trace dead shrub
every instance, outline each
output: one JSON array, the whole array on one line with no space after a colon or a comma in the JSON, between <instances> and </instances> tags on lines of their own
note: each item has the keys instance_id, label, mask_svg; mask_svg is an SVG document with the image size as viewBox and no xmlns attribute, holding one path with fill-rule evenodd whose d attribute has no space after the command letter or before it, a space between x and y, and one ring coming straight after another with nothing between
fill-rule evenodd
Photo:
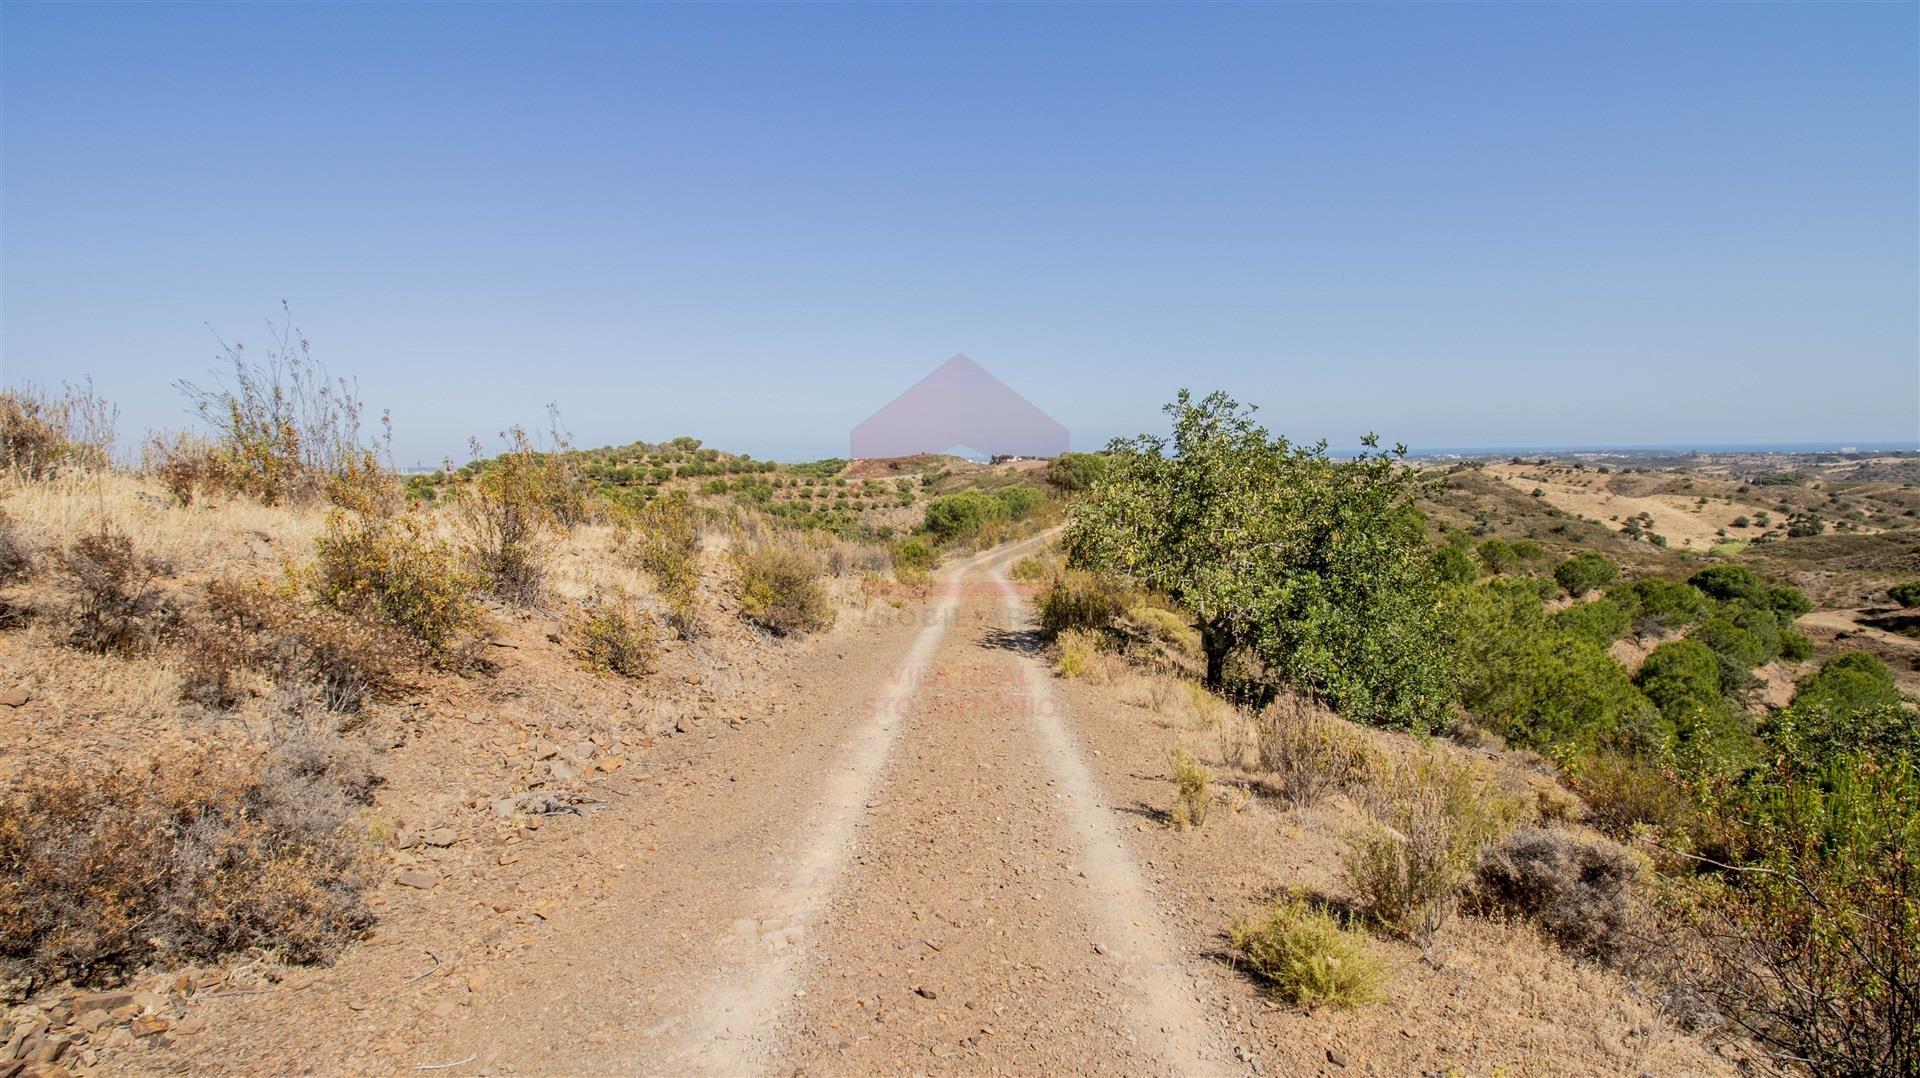
<instances>
[{"instance_id":1,"label":"dead shrub","mask_svg":"<svg viewBox=\"0 0 1920 1078\"><path fill-rule=\"evenodd\" d=\"M460 567L458 555L413 517L381 518L335 510L324 533L316 540L317 557L310 580L314 595L325 606L359 618L386 622L418 642L435 661L456 666L463 660L466 640L479 624L481 615L473 597L477 582Z\"/></svg>"},{"instance_id":2,"label":"dead shrub","mask_svg":"<svg viewBox=\"0 0 1920 1078\"><path fill-rule=\"evenodd\" d=\"M264 948L293 963L324 962L373 921L358 892L364 879L360 848L343 827L358 793L331 769L316 770L288 745L263 757L243 751L205 749L159 758L141 766L54 766L34 772L0 797L0 964L44 981L105 982L149 964L209 961L252 948Z\"/></svg>"},{"instance_id":3,"label":"dead shrub","mask_svg":"<svg viewBox=\"0 0 1920 1078\"><path fill-rule=\"evenodd\" d=\"M173 624L176 613L156 584L170 570L164 563L139 553L128 535L103 531L82 536L67 549L63 564L63 578L71 597L65 611L70 646L100 654L134 655L149 651Z\"/></svg>"},{"instance_id":4,"label":"dead shrub","mask_svg":"<svg viewBox=\"0 0 1920 1078\"><path fill-rule=\"evenodd\" d=\"M30 575L33 567L32 547L18 532L4 510L0 510L0 585L15 583Z\"/></svg>"},{"instance_id":5,"label":"dead shrub","mask_svg":"<svg viewBox=\"0 0 1920 1078\"><path fill-rule=\"evenodd\" d=\"M181 635L180 667L182 699L215 710L231 710L246 698L245 674L253 656L253 642L230 623L194 622Z\"/></svg>"},{"instance_id":6,"label":"dead shrub","mask_svg":"<svg viewBox=\"0 0 1920 1078\"><path fill-rule=\"evenodd\" d=\"M142 470L164 487L178 506L189 506L198 498L217 496L235 488L228 458L211 441L183 432L151 432L142 445Z\"/></svg>"},{"instance_id":7,"label":"dead shrub","mask_svg":"<svg viewBox=\"0 0 1920 1078\"><path fill-rule=\"evenodd\" d=\"M1366 791L1373 824L1349 836L1343 863L1344 875L1357 900L1386 931L1425 947L1456 910L1460 896L1478 868L1483 851L1504 835L1518 814L1518 807L1498 792L1473 767L1453 761L1437 750L1426 750L1395 766Z\"/></svg>"},{"instance_id":8,"label":"dead shrub","mask_svg":"<svg viewBox=\"0 0 1920 1078\"><path fill-rule=\"evenodd\" d=\"M24 480L42 481L70 468L104 468L108 464L118 410L94 393L90 381L81 386L66 385L58 396L27 386L0 391L0 468Z\"/></svg>"},{"instance_id":9,"label":"dead shrub","mask_svg":"<svg viewBox=\"0 0 1920 1078\"><path fill-rule=\"evenodd\" d=\"M830 597L821 583L822 569L816 560L806 552L789 545L769 545L736 552L733 558L739 577L741 615L746 621L781 636L828 629L836 618Z\"/></svg>"},{"instance_id":10,"label":"dead shrub","mask_svg":"<svg viewBox=\"0 0 1920 1078\"><path fill-rule=\"evenodd\" d=\"M265 671L284 686L310 686L326 709L355 714L373 697L394 687L402 666L420 656L420 646L384 622L366 620L302 602L290 588L273 588L262 582L220 580L207 584L204 631L224 646L236 646L244 664ZM208 662L235 654L217 649Z\"/></svg>"},{"instance_id":11,"label":"dead shrub","mask_svg":"<svg viewBox=\"0 0 1920 1078\"><path fill-rule=\"evenodd\" d=\"M570 622L568 632L573 652L588 670L613 673L628 677L639 677L651 671L654 655L653 630L649 620L623 592L596 594Z\"/></svg>"},{"instance_id":12,"label":"dead shrub","mask_svg":"<svg viewBox=\"0 0 1920 1078\"><path fill-rule=\"evenodd\" d=\"M1638 877L1639 867L1627 849L1606 840L1586 841L1565 832L1522 828L1490 851L1477 871L1477 897L1482 908L1512 911L1532 921L1543 933L1573 953L1611 964L1619 962L1629 942L1630 888Z\"/></svg>"},{"instance_id":13,"label":"dead shrub","mask_svg":"<svg viewBox=\"0 0 1920 1078\"><path fill-rule=\"evenodd\" d=\"M1259 764L1267 776L1267 782L1288 804L1297 807L1310 806L1365 779L1374 760L1365 740L1344 720L1298 696L1284 695L1271 702L1255 720L1255 738Z\"/></svg>"}]
</instances>

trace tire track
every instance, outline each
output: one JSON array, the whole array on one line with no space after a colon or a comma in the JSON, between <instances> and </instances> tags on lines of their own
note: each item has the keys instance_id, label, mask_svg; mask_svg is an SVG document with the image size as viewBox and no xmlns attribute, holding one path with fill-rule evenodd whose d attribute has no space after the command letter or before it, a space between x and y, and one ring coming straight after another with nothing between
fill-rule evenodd
<instances>
[{"instance_id":1,"label":"tire track","mask_svg":"<svg viewBox=\"0 0 1920 1078\"><path fill-rule=\"evenodd\" d=\"M1111 818L1111 810L1096 783L1054 697L1048 672L1032 654L1016 654L1027 696L1024 712L1036 744L1036 757L1054 777L1061 794L1059 802L1080 869L1088 880L1089 913L1104 933L1103 946L1128 988L1129 1018L1150 1051L1174 1074L1220 1074L1232 1071L1197 1001L1202 982L1181 960L1157 914L1141 874ZM1030 628L1033 620L1028 605L1006 576L1007 555L992 565L987 576L1001 593L1010 632Z\"/></svg>"},{"instance_id":2,"label":"tire track","mask_svg":"<svg viewBox=\"0 0 1920 1078\"><path fill-rule=\"evenodd\" d=\"M758 890L741 916L720 931L723 951L732 957L697 990L679 1017L652 1030L670 1072L731 1075L765 1072L776 1059L787 1019L804 985L807 967L815 949L807 943L839 885L858 844L858 832L894 746L913 709L915 697L958 607L966 576L988 557L1005 557L1034 543L1037 539L977 555L941 575L938 600L889 681L836 758L812 807L795 822L801 848L777 869L776 879Z\"/></svg>"}]
</instances>

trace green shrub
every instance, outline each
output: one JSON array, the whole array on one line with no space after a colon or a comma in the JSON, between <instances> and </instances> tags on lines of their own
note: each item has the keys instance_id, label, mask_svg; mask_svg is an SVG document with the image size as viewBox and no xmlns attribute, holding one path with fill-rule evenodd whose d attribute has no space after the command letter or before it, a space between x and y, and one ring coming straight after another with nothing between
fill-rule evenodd
<instances>
[{"instance_id":1,"label":"green shrub","mask_svg":"<svg viewBox=\"0 0 1920 1078\"><path fill-rule=\"evenodd\" d=\"M1814 656L1814 647L1812 641L1806 636L1796 631L1788 630L1782 632L1780 637L1781 657L1793 661L1806 661Z\"/></svg>"},{"instance_id":2,"label":"green shrub","mask_svg":"<svg viewBox=\"0 0 1920 1078\"><path fill-rule=\"evenodd\" d=\"M1920 606L1920 579L1892 586L1888 590L1889 597L1896 603L1903 607Z\"/></svg>"},{"instance_id":3,"label":"green shrub","mask_svg":"<svg viewBox=\"0 0 1920 1078\"><path fill-rule=\"evenodd\" d=\"M801 550L786 546L764 546L736 552L733 559L740 578L740 608L743 619L780 636L828 629L836 618L834 608L821 580L823 572L817 560Z\"/></svg>"},{"instance_id":4,"label":"green shrub","mask_svg":"<svg viewBox=\"0 0 1920 1078\"><path fill-rule=\"evenodd\" d=\"M1498 575L1523 562L1535 560L1543 556L1543 550L1538 544L1528 540L1511 541L1498 538L1490 538L1482 542L1477 549L1480 562L1491 573Z\"/></svg>"},{"instance_id":5,"label":"green shrub","mask_svg":"<svg viewBox=\"0 0 1920 1078\"><path fill-rule=\"evenodd\" d=\"M1635 581L1624 590L1631 595L1639 617L1644 624L1654 628L1675 628L1696 623L1707 614L1707 604L1699 592L1687 584L1663 578L1653 577Z\"/></svg>"},{"instance_id":6,"label":"green shrub","mask_svg":"<svg viewBox=\"0 0 1920 1078\"><path fill-rule=\"evenodd\" d=\"M629 558L652 577L667 608L667 623L681 639L693 639L699 633L698 588L701 577L699 511L683 493L677 492L654 499L621 521L616 541Z\"/></svg>"},{"instance_id":7,"label":"green shrub","mask_svg":"<svg viewBox=\"0 0 1920 1078\"><path fill-rule=\"evenodd\" d=\"M918 538L908 538L894 545L892 549L892 558L895 568L902 567L924 573L933 570L939 564L940 556L939 551L931 545Z\"/></svg>"},{"instance_id":8,"label":"green shrub","mask_svg":"<svg viewBox=\"0 0 1920 1078\"><path fill-rule=\"evenodd\" d=\"M1437 548L1434 554L1434 570L1437 577L1444 582L1455 584L1470 584L1479 576L1479 564L1467 551L1456 545L1448 544Z\"/></svg>"},{"instance_id":9,"label":"green shrub","mask_svg":"<svg viewBox=\"0 0 1920 1078\"><path fill-rule=\"evenodd\" d=\"M460 559L448 545L430 535L416 517L368 518L337 509L330 514L326 529L316 541L317 556L310 579L314 595L322 604L352 616L384 620L420 643L432 657L445 661L456 657L468 633L477 628L481 614L473 598L478 582L461 568Z\"/></svg>"},{"instance_id":10,"label":"green shrub","mask_svg":"<svg viewBox=\"0 0 1920 1078\"><path fill-rule=\"evenodd\" d=\"M1277 903L1235 923L1229 931L1230 944L1239 955L1287 1001L1306 1007L1325 1005L1348 1009L1384 998L1383 987L1386 976L1384 965L1370 950L1364 934L1343 927L1332 914L1302 898L1296 897Z\"/></svg>"},{"instance_id":11,"label":"green shrub","mask_svg":"<svg viewBox=\"0 0 1920 1078\"><path fill-rule=\"evenodd\" d=\"M1793 690L1793 707L1802 711L1818 706L1833 723L1846 723L1873 709L1901 703L1901 690L1893 682L1893 674L1881 660L1865 651L1848 651L1820 664L1819 670L1802 678Z\"/></svg>"},{"instance_id":12,"label":"green shrub","mask_svg":"<svg viewBox=\"0 0 1920 1078\"><path fill-rule=\"evenodd\" d=\"M1783 626L1789 626L1794 621L1812 610L1812 604L1805 594L1798 589L1790 586L1775 586L1767 589L1765 607L1771 610Z\"/></svg>"},{"instance_id":13,"label":"green shrub","mask_svg":"<svg viewBox=\"0 0 1920 1078\"><path fill-rule=\"evenodd\" d=\"M1104 474L1106 459L1096 454L1067 452L1050 461L1045 471L1046 481L1064 493L1073 493L1089 489Z\"/></svg>"},{"instance_id":14,"label":"green shrub","mask_svg":"<svg viewBox=\"0 0 1920 1078\"><path fill-rule=\"evenodd\" d=\"M1016 520L1024 519L1032 514L1045 500L1045 494L1036 488L1020 486L1004 488L995 492L993 496L1001 505L1001 515L1007 519Z\"/></svg>"},{"instance_id":15,"label":"green shrub","mask_svg":"<svg viewBox=\"0 0 1920 1078\"><path fill-rule=\"evenodd\" d=\"M646 617L624 593L597 594L569 621L568 634L573 652L586 669L639 678L651 670L654 652L652 629Z\"/></svg>"},{"instance_id":16,"label":"green shrub","mask_svg":"<svg viewBox=\"0 0 1920 1078\"><path fill-rule=\"evenodd\" d=\"M1577 603L1554 614L1550 620L1552 626L1603 648L1626 635L1632 625L1632 613L1626 605L1612 598L1606 597Z\"/></svg>"},{"instance_id":17,"label":"green shrub","mask_svg":"<svg viewBox=\"0 0 1920 1078\"><path fill-rule=\"evenodd\" d=\"M1676 714L1696 707L1717 706L1721 703L1719 663L1714 652L1701 642L1690 638L1659 645L1644 661L1634 679L1641 692L1664 714Z\"/></svg>"},{"instance_id":18,"label":"green shrub","mask_svg":"<svg viewBox=\"0 0 1920 1078\"><path fill-rule=\"evenodd\" d=\"M1454 762L1437 750L1428 750L1388 771L1368 794L1374 825L1350 835L1343 863L1345 879L1362 907L1387 931L1425 947L1455 911L1462 892L1470 882L1486 848L1501 839L1517 816L1519 807L1498 792L1469 765Z\"/></svg>"},{"instance_id":19,"label":"green shrub","mask_svg":"<svg viewBox=\"0 0 1920 1078\"><path fill-rule=\"evenodd\" d=\"M1716 815L1730 827L1739 852L1736 871L1691 880L1701 907L1708 962L1689 964L1687 989L1733 1019L1761 1044L1817 1074L1910 1075L1920 1069L1920 890L1920 779L1913 756L1904 751L1883 757L1870 752L1843 752L1813 767L1785 754L1757 781L1738 789Z\"/></svg>"},{"instance_id":20,"label":"green shrub","mask_svg":"<svg viewBox=\"0 0 1920 1078\"><path fill-rule=\"evenodd\" d=\"M1559 564L1554 571L1554 579L1570 595L1578 599L1590 591L1611 584L1618 576L1619 570L1617 565L1605 556L1593 551L1584 551Z\"/></svg>"},{"instance_id":21,"label":"green shrub","mask_svg":"<svg viewBox=\"0 0 1920 1078\"><path fill-rule=\"evenodd\" d=\"M1721 601L1745 600L1759 606L1767 603L1767 587L1749 567L1735 564L1719 564L1702 569L1689 578L1688 583L1708 597Z\"/></svg>"},{"instance_id":22,"label":"green shrub","mask_svg":"<svg viewBox=\"0 0 1920 1078\"><path fill-rule=\"evenodd\" d=\"M1460 593L1461 624L1452 642L1462 665L1461 701L1469 713L1512 743L1545 750L1560 745L1588 745L1625 729L1646 738L1653 709L1633 684L1625 668L1598 643L1549 622L1534 587L1525 579L1498 578Z\"/></svg>"},{"instance_id":23,"label":"green shrub","mask_svg":"<svg viewBox=\"0 0 1920 1078\"><path fill-rule=\"evenodd\" d=\"M1005 518L1007 514L1006 504L993 496L975 491L965 491L933 499L925 508L924 527L937 541L944 542L979 531L987 522Z\"/></svg>"}]
</instances>

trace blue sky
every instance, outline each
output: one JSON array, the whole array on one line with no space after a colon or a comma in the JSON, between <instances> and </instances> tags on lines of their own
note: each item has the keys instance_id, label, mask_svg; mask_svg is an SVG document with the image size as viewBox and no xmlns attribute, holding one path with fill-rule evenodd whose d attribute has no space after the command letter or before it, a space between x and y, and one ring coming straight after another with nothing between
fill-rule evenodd
<instances>
[{"instance_id":1,"label":"blue sky","mask_svg":"<svg viewBox=\"0 0 1920 1078\"><path fill-rule=\"evenodd\" d=\"M1163 424L1157 409L1182 385L1257 401L1274 428L1347 446L1368 429L1420 446L1920 439L1920 8L1909 4L1097 6L9 5L0 16L0 378L52 382L87 374L123 407L122 435L187 421L172 380L205 374L223 337L257 343L283 297L323 358L394 415L401 461L436 459L557 403L585 445L690 433L723 447L786 459L845 453L847 429L956 351L969 354L1065 423L1079 448Z\"/></svg>"}]
</instances>

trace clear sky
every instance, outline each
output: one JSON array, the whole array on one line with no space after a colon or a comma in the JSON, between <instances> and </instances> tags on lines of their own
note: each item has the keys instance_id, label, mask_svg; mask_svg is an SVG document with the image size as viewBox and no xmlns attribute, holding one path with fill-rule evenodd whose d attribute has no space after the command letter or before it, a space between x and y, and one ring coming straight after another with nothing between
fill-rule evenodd
<instances>
[{"instance_id":1,"label":"clear sky","mask_svg":"<svg viewBox=\"0 0 1920 1078\"><path fill-rule=\"evenodd\" d=\"M557 402L583 445L694 434L717 446L785 459L845 453L847 429L956 351L969 354L1066 424L1079 448L1163 424L1157 409L1182 385L1257 401L1276 430L1346 446L1367 429L1420 446L1920 439L1920 8L1913 4L924 5L6 5L0 8L0 376L10 383L91 376L123 409L122 436L187 421L171 381L207 372L221 336L255 344L284 297L321 356L395 416L399 458L434 460Z\"/></svg>"}]
</instances>

